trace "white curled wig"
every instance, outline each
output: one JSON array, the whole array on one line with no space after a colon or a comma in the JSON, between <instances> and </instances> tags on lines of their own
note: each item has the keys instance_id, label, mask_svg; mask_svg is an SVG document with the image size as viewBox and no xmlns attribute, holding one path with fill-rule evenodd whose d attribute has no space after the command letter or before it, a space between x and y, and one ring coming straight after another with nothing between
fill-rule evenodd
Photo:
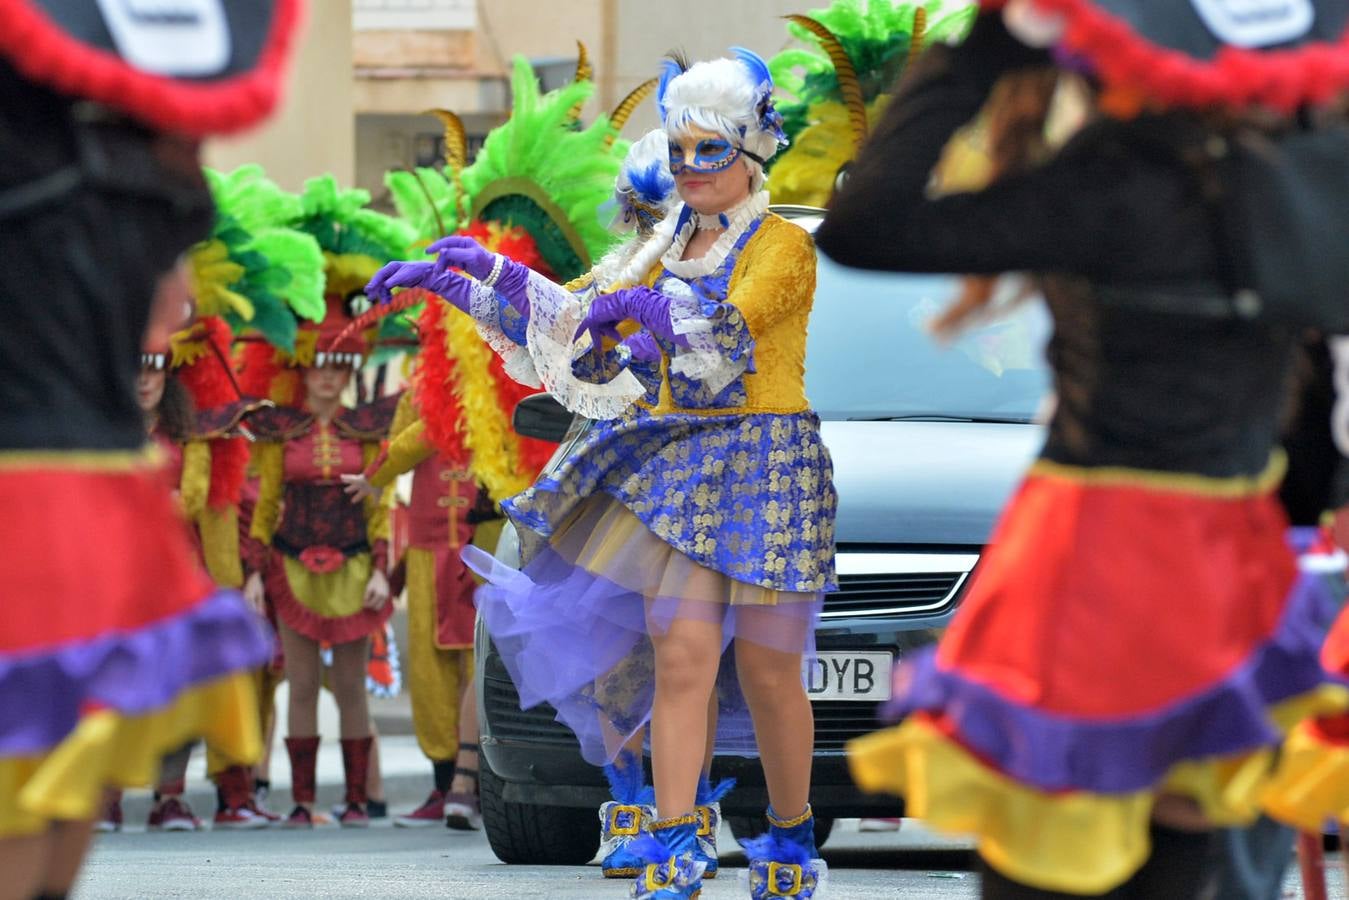
<instances>
[{"instance_id":1,"label":"white curled wig","mask_svg":"<svg viewBox=\"0 0 1349 900\"><path fill-rule=\"evenodd\" d=\"M665 131L670 135L684 135L694 127L715 133L766 161L786 142L781 116L772 103L773 81L766 62L751 50L733 46L734 59L724 58L699 62L690 66L675 58L664 60L657 90L657 102ZM743 157L752 174L751 189L755 193L762 189L765 178L762 165L753 159Z\"/></svg>"}]
</instances>

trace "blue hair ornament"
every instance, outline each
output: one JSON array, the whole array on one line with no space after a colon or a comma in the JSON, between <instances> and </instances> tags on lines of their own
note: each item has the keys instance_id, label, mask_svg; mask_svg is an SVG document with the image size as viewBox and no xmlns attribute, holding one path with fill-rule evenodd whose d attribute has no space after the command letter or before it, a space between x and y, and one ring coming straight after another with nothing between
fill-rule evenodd
<instances>
[{"instance_id":1,"label":"blue hair ornament","mask_svg":"<svg viewBox=\"0 0 1349 900\"><path fill-rule=\"evenodd\" d=\"M656 160L643 168L634 170L628 173L632 189L637 196L646 202L655 205L663 203L669 196L674 187L674 180L670 174L668 161Z\"/></svg>"},{"instance_id":2,"label":"blue hair ornament","mask_svg":"<svg viewBox=\"0 0 1349 900\"><path fill-rule=\"evenodd\" d=\"M762 131L773 134L779 144L787 144L788 140L783 127L783 118L773 105L772 96L774 85L768 65L760 55L746 48L736 46L731 48L737 59L746 69L756 86L756 111L759 127Z\"/></svg>"}]
</instances>

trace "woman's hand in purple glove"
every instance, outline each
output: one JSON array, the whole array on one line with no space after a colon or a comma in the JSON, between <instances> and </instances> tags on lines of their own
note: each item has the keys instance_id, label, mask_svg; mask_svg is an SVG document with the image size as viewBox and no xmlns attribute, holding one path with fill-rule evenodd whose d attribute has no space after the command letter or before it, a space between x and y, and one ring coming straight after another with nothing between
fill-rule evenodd
<instances>
[{"instance_id":1,"label":"woman's hand in purple glove","mask_svg":"<svg viewBox=\"0 0 1349 900\"><path fill-rule=\"evenodd\" d=\"M671 301L669 297L645 286L640 286L602 295L594 300L587 315L575 333L574 339L578 340L583 333L590 332L593 340L594 335L609 335L615 332L617 323L629 319L635 321L657 337L682 346L685 342L681 336L675 334L671 313Z\"/></svg>"},{"instance_id":2,"label":"woman's hand in purple glove","mask_svg":"<svg viewBox=\"0 0 1349 900\"><path fill-rule=\"evenodd\" d=\"M381 303L391 301L393 288L422 288L438 295L461 311L468 312L470 303L471 281L453 272L437 273L432 262L402 262L396 261L387 264L379 270L365 287L366 296Z\"/></svg>"},{"instance_id":3,"label":"woman's hand in purple glove","mask_svg":"<svg viewBox=\"0 0 1349 900\"><path fill-rule=\"evenodd\" d=\"M425 252L429 255L436 255L435 268L437 272L444 272L451 268L458 268L480 281L486 279L491 273L495 263L496 254L489 252L473 239L462 235L452 235L434 242L427 247Z\"/></svg>"},{"instance_id":4,"label":"woman's hand in purple glove","mask_svg":"<svg viewBox=\"0 0 1349 900\"><path fill-rule=\"evenodd\" d=\"M452 268L458 268L480 281L487 280L500 261L497 277L492 287L526 318L530 311L527 289L529 272L528 268L512 260L487 251L473 239L460 235L443 238L429 245L425 252L429 254L439 254L434 264L436 272L444 272Z\"/></svg>"},{"instance_id":5,"label":"woman's hand in purple glove","mask_svg":"<svg viewBox=\"0 0 1349 900\"><path fill-rule=\"evenodd\" d=\"M662 352L654 336L645 329L632 334L620 342L620 355L626 353L632 363L647 364L660 362L662 356Z\"/></svg>"}]
</instances>

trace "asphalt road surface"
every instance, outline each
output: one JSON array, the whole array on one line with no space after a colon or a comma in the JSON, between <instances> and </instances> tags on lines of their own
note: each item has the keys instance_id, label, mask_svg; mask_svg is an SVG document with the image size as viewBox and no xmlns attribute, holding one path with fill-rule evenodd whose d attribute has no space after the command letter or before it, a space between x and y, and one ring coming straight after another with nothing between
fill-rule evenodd
<instances>
[{"instance_id":1,"label":"asphalt road surface","mask_svg":"<svg viewBox=\"0 0 1349 900\"><path fill-rule=\"evenodd\" d=\"M418 830L393 829L385 823L364 831L323 828L308 832L269 831L240 833L150 834L135 830L100 837L86 866L83 882L73 896L87 900L119 898L200 898L204 900L294 898L381 898L455 900L558 898L597 900L627 898L626 883L602 881L597 867L549 867L505 866L494 858L483 835L451 833L442 828ZM875 900L879 898L914 898L918 900L969 900L978 896L978 877L969 872L969 854L960 845L934 838L909 821L901 833L862 834L851 821L838 826L824 853L832 869L826 900ZM704 889L703 900L730 900L748 895L736 879L744 862L727 835L723 839L722 875ZM1332 858L1330 897L1345 897L1337 856ZM1284 897L1301 898L1294 872L1290 874Z\"/></svg>"}]
</instances>

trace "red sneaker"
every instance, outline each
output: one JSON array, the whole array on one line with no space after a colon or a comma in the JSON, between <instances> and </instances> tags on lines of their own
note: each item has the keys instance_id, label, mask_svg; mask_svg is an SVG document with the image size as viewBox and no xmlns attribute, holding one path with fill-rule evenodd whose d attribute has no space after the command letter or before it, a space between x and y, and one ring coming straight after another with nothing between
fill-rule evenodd
<instances>
[{"instance_id":1,"label":"red sneaker","mask_svg":"<svg viewBox=\"0 0 1349 900\"><path fill-rule=\"evenodd\" d=\"M292 811L282 824L282 828L293 829L307 829L314 827L314 819L310 810L298 804Z\"/></svg>"},{"instance_id":2,"label":"red sneaker","mask_svg":"<svg viewBox=\"0 0 1349 900\"><path fill-rule=\"evenodd\" d=\"M278 814L271 811L256 800L250 800L243 808L255 816L263 819L270 825L281 821L282 817Z\"/></svg>"},{"instance_id":3,"label":"red sneaker","mask_svg":"<svg viewBox=\"0 0 1349 900\"><path fill-rule=\"evenodd\" d=\"M96 831L102 833L119 832L123 824L123 818L120 799L114 799L103 808L95 827Z\"/></svg>"},{"instance_id":4,"label":"red sneaker","mask_svg":"<svg viewBox=\"0 0 1349 900\"><path fill-rule=\"evenodd\" d=\"M214 815L213 824L214 829L231 830L254 830L268 827L272 823L269 819L256 813L246 806L234 809L221 809Z\"/></svg>"},{"instance_id":5,"label":"red sneaker","mask_svg":"<svg viewBox=\"0 0 1349 900\"><path fill-rule=\"evenodd\" d=\"M423 804L409 814L401 815L394 818L395 827L414 828L420 828L436 826L440 825L445 815L445 797L440 791L433 790Z\"/></svg>"},{"instance_id":6,"label":"red sneaker","mask_svg":"<svg viewBox=\"0 0 1349 900\"><path fill-rule=\"evenodd\" d=\"M361 804L352 803L347 806L338 818L339 825L344 828L369 828L370 820L365 809Z\"/></svg>"},{"instance_id":7,"label":"red sneaker","mask_svg":"<svg viewBox=\"0 0 1349 900\"><path fill-rule=\"evenodd\" d=\"M151 813L147 823L147 829L180 832L190 832L200 830L202 826L201 822L193 813L190 807L178 797L171 797L162 801Z\"/></svg>"}]
</instances>

